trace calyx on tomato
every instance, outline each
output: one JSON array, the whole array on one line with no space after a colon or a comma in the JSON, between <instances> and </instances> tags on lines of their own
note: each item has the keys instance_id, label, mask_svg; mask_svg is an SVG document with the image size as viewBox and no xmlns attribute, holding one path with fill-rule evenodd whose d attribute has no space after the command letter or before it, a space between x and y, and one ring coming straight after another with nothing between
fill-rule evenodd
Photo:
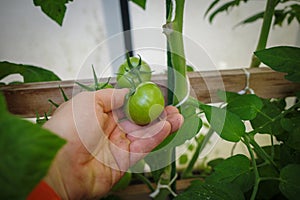
<instances>
[{"instance_id":1,"label":"calyx on tomato","mask_svg":"<svg viewBox=\"0 0 300 200\"><path fill-rule=\"evenodd\" d=\"M138 86L139 84L143 82L150 81L151 79L151 69L149 65L146 62L142 61L141 57L130 57L127 53L127 58L125 62L121 65L120 66L117 73L117 86L120 88L130 88Z\"/></svg>"},{"instance_id":2,"label":"calyx on tomato","mask_svg":"<svg viewBox=\"0 0 300 200\"><path fill-rule=\"evenodd\" d=\"M133 93L128 98L125 104L125 114L128 119L135 123L139 125L144 125L148 124L156 119L160 116L164 109L164 103L165 105L164 97L161 90L160 89L155 83L151 82L144 82L137 86L137 87Z\"/></svg>"},{"instance_id":3,"label":"calyx on tomato","mask_svg":"<svg viewBox=\"0 0 300 200\"><path fill-rule=\"evenodd\" d=\"M107 81L108 82L98 82L98 78L95 71L94 67L92 66L93 73L94 79L94 84L88 85L88 86L83 84L79 82L76 82L76 84L80 86L82 88L88 91L95 91L108 88L113 88L113 86L109 83L110 79L109 77Z\"/></svg>"}]
</instances>

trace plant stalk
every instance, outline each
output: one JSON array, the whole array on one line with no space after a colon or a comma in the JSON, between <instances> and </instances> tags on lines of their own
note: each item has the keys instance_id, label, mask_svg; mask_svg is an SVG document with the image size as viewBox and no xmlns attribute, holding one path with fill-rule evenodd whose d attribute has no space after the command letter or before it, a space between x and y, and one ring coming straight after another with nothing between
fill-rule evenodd
<instances>
[{"instance_id":1,"label":"plant stalk","mask_svg":"<svg viewBox=\"0 0 300 200\"><path fill-rule=\"evenodd\" d=\"M270 30L270 28L272 23L272 19L274 14L275 8L278 3L278 0L268 0L266 6L263 18L263 23L260 31L259 40L256 49L256 51L261 50L266 48L266 46ZM260 63L261 63L259 59L253 53L252 57L250 67L251 68L259 67Z\"/></svg>"},{"instance_id":2,"label":"plant stalk","mask_svg":"<svg viewBox=\"0 0 300 200\"><path fill-rule=\"evenodd\" d=\"M184 0L175 0L175 5L173 5L171 0L166 0L166 23L164 26L164 32L166 36L167 40L168 76L168 105L176 105L187 95L186 72L186 65L184 53L184 48L182 34L183 22ZM170 186L170 181L175 177L176 171L176 164L170 162L170 165L167 166L164 171L160 178L159 183L163 185L169 185L171 190L175 192L176 186L176 180ZM165 199L169 196L172 198L170 190L162 188L154 199ZM175 154L175 147L169 151L168 158L171 162ZM173 12L172 11L175 7L175 16L172 22L173 15L172 17Z\"/></svg>"},{"instance_id":3,"label":"plant stalk","mask_svg":"<svg viewBox=\"0 0 300 200\"><path fill-rule=\"evenodd\" d=\"M202 148L204 140L205 137L209 137L212 135L208 133L207 136L200 135L200 137L198 138L196 138L197 144L196 150L195 151L192 157L192 158L188 164L188 165L185 169L182 174L182 178L187 178L192 177L193 174L192 173L196 162L203 148ZM213 131L212 132L213 134Z\"/></svg>"},{"instance_id":4,"label":"plant stalk","mask_svg":"<svg viewBox=\"0 0 300 200\"><path fill-rule=\"evenodd\" d=\"M258 170L256 163L256 162L253 150L251 149L250 142L250 138L245 136L244 139L243 143L245 144L247 148L251 158L253 168L255 177L255 181L252 193L250 199L251 200L255 200L256 195L257 193L260 180L260 178Z\"/></svg>"},{"instance_id":5,"label":"plant stalk","mask_svg":"<svg viewBox=\"0 0 300 200\"><path fill-rule=\"evenodd\" d=\"M186 63L184 49L183 38L182 36L183 24L184 0L175 0L175 16L173 21L168 21L164 26L164 32L166 36L170 54L170 60L167 62L171 64L168 67L168 74L172 75L168 81L168 88L172 89L173 97L171 104L176 105L183 99L184 99L187 94L188 88L187 90L186 71ZM170 19L170 17L167 18Z\"/></svg>"}]
</instances>

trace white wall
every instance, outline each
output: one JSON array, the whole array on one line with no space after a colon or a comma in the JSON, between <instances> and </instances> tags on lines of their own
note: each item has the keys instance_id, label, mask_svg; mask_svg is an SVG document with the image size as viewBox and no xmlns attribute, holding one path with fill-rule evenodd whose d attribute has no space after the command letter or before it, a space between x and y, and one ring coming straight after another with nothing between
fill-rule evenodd
<instances>
[{"instance_id":1,"label":"white wall","mask_svg":"<svg viewBox=\"0 0 300 200\"><path fill-rule=\"evenodd\" d=\"M80 70L81 66L89 54L95 47L106 39L106 31L112 33L112 31L120 31L117 21L120 25L120 19L117 19L119 12L118 7L114 10L108 10L102 5L103 1L99 0L77 0L69 4L62 27L58 25L44 14L39 7L35 7L32 0L1 0L0 5L0 60L32 65L41 66L52 70L63 79L75 79L79 72L82 77L91 77L91 66L84 75ZM99 65L108 61L109 51L101 51L102 55L93 60L94 64ZM116 17L111 19L113 23L109 25L118 27L106 29L104 15L108 12Z\"/></svg>"},{"instance_id":2,"label":"white wall","mask_svg":"<svg viewBox=\"0 0 300 200\"><path fill-rule=\"evenodd\" d=\"M122 59L118 57L124 50L122 35L118 34L121 30L121 22L119 10L119 0L77 0L69 4L62 28L42 13L39 7L33 7L33 0L0 0L0 59L18 63L30 64L44 67L52 70L63 79L71 79L91 77L90 65L94 64L100 74L106 71L106 75L112 73L108 66L119 64ZM211 61L219 68L245 67L249 64L250 56L256 45L261 21L233 29L234 25L244 18L264 8L266 1L254 0L234 10L229 15L223 14L217 16L213 24L209 24L207 19L202 18L211 1L186 0L184 24L184 35L192 45L186 44L187 58L188 60L203 53L206 58L200 59L198 69L212 69ZM164 23L165 13L164 0L148 0L145 11L130 2L131 22L133 29L139 29L132 34L137 37L134 41L135 48L145 45L165 47L165 38L160 29ZM299 26L294 22L290 26L282 28L276 27L271 33L268 46L277 45L300 45ZM156 49L148 50L138 51L149 62L155 64L165 64L164 52ZM145 34L145 28L155 28L153 33ZM92 51L94 55L90 56Z\"/></svg>"},{"instance_id":3,"label":"white wall","mask_svg":"<svg viewBox=\"0 0 300 200\"><path fill-rule=\"evenodd\" d=\"M259 32L262 20L260 20L254 23L233 28L240 21L264 9L266 1L258 0L249 1L247 4L243 4L237 9L232 10L229 14L224 13L217 15L212 25L209 23L207 18L204 19L204 13L212 1L213 0L186 0L185 6L184 27L184 35L199 45L199 49L191 50L189 49L191 53L186 55L188 60L192 53L198 53L201 47L206 51L208 55L218 68L235 68L246 67L249 65L252 52L255 50L258 39ZM146 11L144 11L134 4L131 4L131 15L133 27L137 28L150 27L155 27L160 28L165 22L165 10L164 1L160 0L148 0L146 7ZM271 30L268 46L279 45L296 45L300 46L300 31L298 23L295 20L289 27L284 24L283 28L277 27ZM201 69L209 69L210 66L197 66Z\"/></svg>"}]
</instances>

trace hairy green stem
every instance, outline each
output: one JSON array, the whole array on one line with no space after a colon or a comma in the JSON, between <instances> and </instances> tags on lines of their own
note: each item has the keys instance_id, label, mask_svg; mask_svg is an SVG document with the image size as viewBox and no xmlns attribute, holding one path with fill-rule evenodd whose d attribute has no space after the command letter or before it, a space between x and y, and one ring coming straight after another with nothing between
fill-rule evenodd
<instances>
[{"instance_id":1,"label":"hairy green stem","mask_svg":"<svg viewBox=\"0 0 300 200\"><path fill-rule=\"evenodd\" d=\"M197 139L196 137L197 145L196 149L188 165L185 169L182 174L182 178L187 178L192 177L192 173L196 162L203 148L202 148L204 141L205 138L208 137L210 138L212 134L210 133L211 129L209 129L209 132L205 135L207 136L200 135L199 139L198 137ZM213 134L213 131L212 132Z\"/></svg>"},{"instance_id":2,"label":"hairy green stem","mask_svg":"<svg viewBox=\"0 0 300 200\"><path fill-rule=\"evenodd\" d=\"M184 0L175 0L175 5L173 5L171 0L166 0L166 23L164 26L164 32L166 36L167 40L168 76L168 105L177 105L179 101L183 99L187 95L186 72L186 65L184 53L184 48L182 34L183 22ZM163 174L160 178L160 184L164 185L168 185L176 173L176 162L171 163L171 164L166 167ZM162 188L159 193L154 199L166 199L170 195L170 191L168 189ZM171 149L167 159L170 159L171 161L175 154L175 148ZM176 181L174 181L170 187L174 192L176 188ZM172 22L172 12L175 7L175 16Z\"/></svg>"},{"instance_id":3,"label":"hairy green stem","mask_svg":"<svg viewBox=\"0 0 300 200\"><path fill-rule=\"evenodd\" d=\"M165 167L164 171L160 177L159 182L162 185L170 185L170 181L172 180L171 174L172 170L172 164L170 164ZM169 190L166 188L160 188L159 193L153 198L156 200L166 200L170 194L170 190ZM172 159L173 149L171 149L166 155L166 159ZM169 160L169 163L173 162L171 161L173 160Z\"/></svg>"},{"instance_id":4,"label":"hairy green stem","mask_svg":"<svg viewBox=\"0 0 300 200\"><path fill-rule=\"evenodd\" d=\"M164 26L164 32L166 36L170 54L170 61L171 66L168 66L168 75L170 75L168 83L168 87L172 90L173 96L172 104L175 105L183 99L187 94L186 68L186 63L184 49L183 39L182 32L183 26L183 22L184 0L175 0L175 16L173 21L168 21Z\"/></svg>"},{"instance_id":5,"label":"hairy green stem","mask_svg":"<svg viewBox=\"0 0 300 200\"><path fill-rule=\"evenodd\" d=\"M153 186L152 185L152 184L148 178L147 178L143 175L139 173L135 173L134 175L140 180L147 185L147 186L150 190L152 192L155 190Z\"/></svg>"},{"instance_id":6,"label":"hairy green stem","mask_svg":"<svg viewBox=\"0 0 300 200\"><path fill-rule=\"evenodd\" d=\"M251 200L255 200L256 195L257 193L260 180L260 178L256 162L255 158L254 153L250 145L250 138L247 136L242 137L244 138L243 142L246 146L250 155L252 163L252 165L255 177L255 181L252 193L250 199Z\"/></svg>"},{"instance_id":7,"label":"hairy green stem","mask_svg":"<svg viewBox=\"0 0 300 200\"><path fill-rule=\"evenodd\" d=\"M272 23L272 19L274 14L275 8L278 3L278 0L268 0L266 6L263 18L263 23L260 31L259 40L256 49L256 51L261 50L266 48L266 46L270 30L271 25ZM250 66L252 68L259 67L260 63L261 63L259 59L253 54Z\"/></svg>"},{"instance_id":8,"label":"hairy green stem","mask_svg":"<svg viewBox=\"0 0 300 200\"><path fill-rule=\"evenodd\" d=\"M272 157L266 153L258 143L252 138L250 138L250 144L254 147L254 151L262 158L271 164L278 173L279 171L279 169L277 165L274 161Z\"/></svg>"}]
</instances>

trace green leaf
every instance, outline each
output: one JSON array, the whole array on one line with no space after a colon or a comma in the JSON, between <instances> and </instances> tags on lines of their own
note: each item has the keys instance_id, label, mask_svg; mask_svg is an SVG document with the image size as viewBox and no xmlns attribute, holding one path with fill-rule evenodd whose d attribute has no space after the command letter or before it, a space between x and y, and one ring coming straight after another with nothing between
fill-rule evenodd
<instances>
[{"instance_id":1,"label":"green leaf","mask_svg":"<svg viewBox=\"0 0 300 200\"><path fill-rule=\"evenodd\" d=\"M1 153L0 161L1 165L0 166L0 199L25 199L32 190L46 174L53 158L57 152L65 143L65 141L56 135L47 130L43 129L39 126L28 121L23 120L15 116L8 113L5 109L5 103L3 95L0 95L0 155Z\"/></svg>"},{"instance_id":2,"label":"green leaf","mask_svg":"<svg viewBox=\"0 0 300 200\"><path fill-rule=\"evenodd\" d=\"M208 13L218 4L220 0L214 0L209 6L204 15L204 17L207 16Z\"/></svg>"},{"instance_id":3,"label":"green leaf","mask_svg":"<svg viewBox=\"0 0 300 200\"><path fill-rule=\"evenodd\" d=\"M274 47L267 49L261 50L254 53L261 61L262 62L272 68L273 70L286 73L288 74L284 77L288 80L295 82L300 82L300 61L299 57L300 53L300 48L296 47L282 46L277 46L279 47Z\"/></svg>"},{"instance_id":4,"label":"green leaf","mask_svg":"<svg viewBox=\"0 0 300 200\"><path fill-rule=\"evenodd\" d=\"M290 12L292 16L295 16L299 24L300 22L300 5L298 4L294 4L290 6L291 10ZM290 20L289 24L291 22Z\"/></svg>"},{"instance_id":5,"label":"green leaf","mask_svg":"<svg viewBox=\"0 0 300 200\"><path fill-rule=\"evenodd\" d=\"M282 24L287 15L287 12L284 12L284 10L275 10L274 13L275 18L274 23L274 25L282 26Z\"/></svg>"},{"instance_id":6,"label":"green leaf","mask_svg":"<svg viewBox=\"0 0 300 200\"><path fill-rule=\"evenodd\" d=\"M9 75L14 74L18 74L22 75L24 79L24 83L35 82L52 81L56 81L61 79L57 76L57 75L50 71L39 67L27 65L17 64L12 63L8 62L4 61L6 62L0 62L0 80Z\"/></svg>"},{"instance_id":7,"label":"green leaf","mask_svg":"<svg viewBox=\"0 0 300 200\"><path fill-rule=\"evenodd\" d=\"M148 0L129 0L131 1L139 6L143 9L145 10L146 8L146 1Z\"/></svg>"},{"instance_id":8,"label":"green leaf","mask_svg":"<svg viewBox=\"0 0 300 200\"><path fill-rule=\"evenodd\" d=\"M225 109L220 108L207 105L201 105L201 108L204 112L213 130L217 132L220 136L222 138L225 140L233 142L238 142L245 133L245 126L238 116L230 112Z\"/></svg>"},{"instance_id":9,"label":"green leaf","mask_svg":"<svg viewBox=\"0 0 300 200\"><path fill-rule=\"evenodd\" d=\"M131 181L132 177L132 173L128 172L125 172L125 173L119 181L113 186L111 190L115 192L115 191L124 190L126 188L127 188Z\"/></svg>"},{"instance_id":10,"label":"green leaf","mask_svg":"<svg viewBox=\"0 0 300 200\"><path fill-rule=\"evenodd\" d=\"M37 0L33 0L35 6L40 6L43 12L49 17L56 22L61 26L63 26L62 25L66 10L66 4L74 0Z\"/></svg>"},{"instance_id":11,"label":"green leaf","mask_svg":"<svg viewBox=\"0 0 300 200\"><path fill-rule=\"evenodd\" d=\"M290 132L289 133L288 140L287 138L286 144L292 148L296 149L296 150L300 151L300 127L298 123L297 127L296 127Z\"/></svg>"},{"instance_id":12,"label":"green leaf","mask_svg":"<svg viewBox=\"0 0 300 200\"><path fill-rule=\"evenodd\" d=\"M260 111L255 118L250 121L253 128L255 129L259 128L260 133L265 134L269 134L278 135L282 133L284 131L280 123L280 119L273 121L274 118L281 114L282 110L284 109L285 103L283 99L282 100L278 100L274 99L273 100L267 99L262 99L263 105L263 106Z\"/></svg>"},{"instance_id":13,"label":"green leaf","mask_svg":"<svg viewBox=\"0 0 300 200\"><path fill-rule=\"evenodd\" d=\"M259 19L263 19L264 14L264 10L263 12L256 13L256 14L251 16L240 22L236 25L235 26L235 27L246 24L254 22Z\"/></svg>"},{"instance_id":14,"label":"green leaf","mask_svg":"<svg viewBox=\"0 0 300 200\"><path fill-rule=\"evenodd\" d=\"M208 177L206 179L207 182L229 183L232 182L238 177L250 171L250 160L244 155L240 154L229 157L220 163L214 168L214 172Z\"/></svg>"},{"instance_id":15,"label":"green leaf","mask_svg":"<svg viewBox=\"0 0 300 200\"><path fill-rule=\"evenodd\" d=\"M243 194L238 187L237 188L234 184L226 183L228 184L212 183L204 183L198 180L197 181L193 181L191 186L185 191L179 194L175 199L176 200L197 200L202 199L207 200L205 199L214 200L243 200L245 199Z\"/></svg>"},{"instance_id":16,"label":"green leaf","mask_svg":"<svg viewBox=\"0 0 300 200\"><path fill-rule=\"evenodd\" d=\"M279 187L279 181L277 180L267 180L269 181L264 181L260 182L257 194L257 199L272 199L276 197L280 192ZM262 177L269 177L278 178L278 172L272 166L268 165L263 165L258 168L259 175Z\"/></svg>"},{"instance_id":17,"label":"green leaf","mask_svg":"<svg viewBox=\"0 0 300 200\"><path fill-rule=\"evenodd\" d=\"M196 136L202 126L202 121L196 112L196 108L195 108L191 106L187 106L189 107L184 107L181 112L184 118L184 122L180 129L166 138L165 140L154 149L153 148L152 152L145 157L145 160L148 164L152 170L152 171L167 165L168 165L170 161L164 156L172 149L180 145ZM157 170L157 172L153 172L157 174L164 172L163 171L163 170Z\"/></svg>"},{"instance_id":18,"label":"green leaf","mask_svg":"<svg viewBox=\"0 0 300 200\"><path fill-rule=\"evenodd\" d=\"M209 166L213 168L214 168L226 159L222 158L217 158L212 160L211 160L206 164Z\"/></svg>"},{"instance_id":19,"label":"green leaf","mask_svg":"<svg viewBox=\"0 0 300 200\"><path fill-rule=\"evenodd\" d=\"M195 107L189 106L188 107L184 107L181 112L184 118L184 122L180 129L176 132L167 137L161 144L154 149L154 151L155 151L164 147L168 145L167 149L168 148L170 148L178 146L182 144L186 141L191 139L196 136L202 126L202 122L201 118L196 114L197 110Z\"/></svg>"},{"instance_id":20,"label":"green leaf","mask_svg":"<svg viewBox=\"0 0 300 200\"><path fill-rule=\"evenodd\" d=\"M291 200L295 200L299 199L300 193L300 165L298 164L291 164L289 165L288 165L283 168L282 169L280 173L280 177L282 180L279 185L279 188L282 193L289 199Z\"/></svg>"},{"instance_id":21,"label":"green leaf","mask_svg":"<svg viewBox=\"0 0 300 200\"><path fill-rule=\"evenodd\" d=\"M238 93L226 91L218 90L217 92L217 96L222 100L225 102L229 103L235 99L236 97L240 96Z\"/></svg>"},{"instance_id":22,"label":"green leaf","mask_svg":"<svg viewBox=\"0 0 300 200\"><path fill-rule=\"evenodd\" d=\"M231 112L234 113L244 120L250 120L255 118L257 114L260 110L262 108L263 104L260 98L253 94L246 94L244 95L240 95L238 96L233 100L229 102L226 108Z\"/></svg>"},{"instance_id":23,"label":"green leaf","mask_svg":"<svg viewBox=\"0 0 300 200\"><path fill-rule=\"evenodd\" d=\"M281 166L284 166L290 164L300 164L300 151L297 151L288 146L284 144L281 144L280 147L280 162Z\"/></svg>"},{"instance_id":24,"label":"green leaf","mask_svg":"<svg viewBox=\"0 0 300 200\"><path fill-rule=\"evenodd\" d=\"M213 20L217 14L221 13L226 11L226 13L229 9L239 5L241 1L246 2L248 1L246 0L234 0L227 2L220 6L210 14L209 18L209 22L212 23ZM213 8L211 7L215 7L215 5L219 2L213 2L210 6L206 12L206 14Z\"/></svg>"}]
</instances>

